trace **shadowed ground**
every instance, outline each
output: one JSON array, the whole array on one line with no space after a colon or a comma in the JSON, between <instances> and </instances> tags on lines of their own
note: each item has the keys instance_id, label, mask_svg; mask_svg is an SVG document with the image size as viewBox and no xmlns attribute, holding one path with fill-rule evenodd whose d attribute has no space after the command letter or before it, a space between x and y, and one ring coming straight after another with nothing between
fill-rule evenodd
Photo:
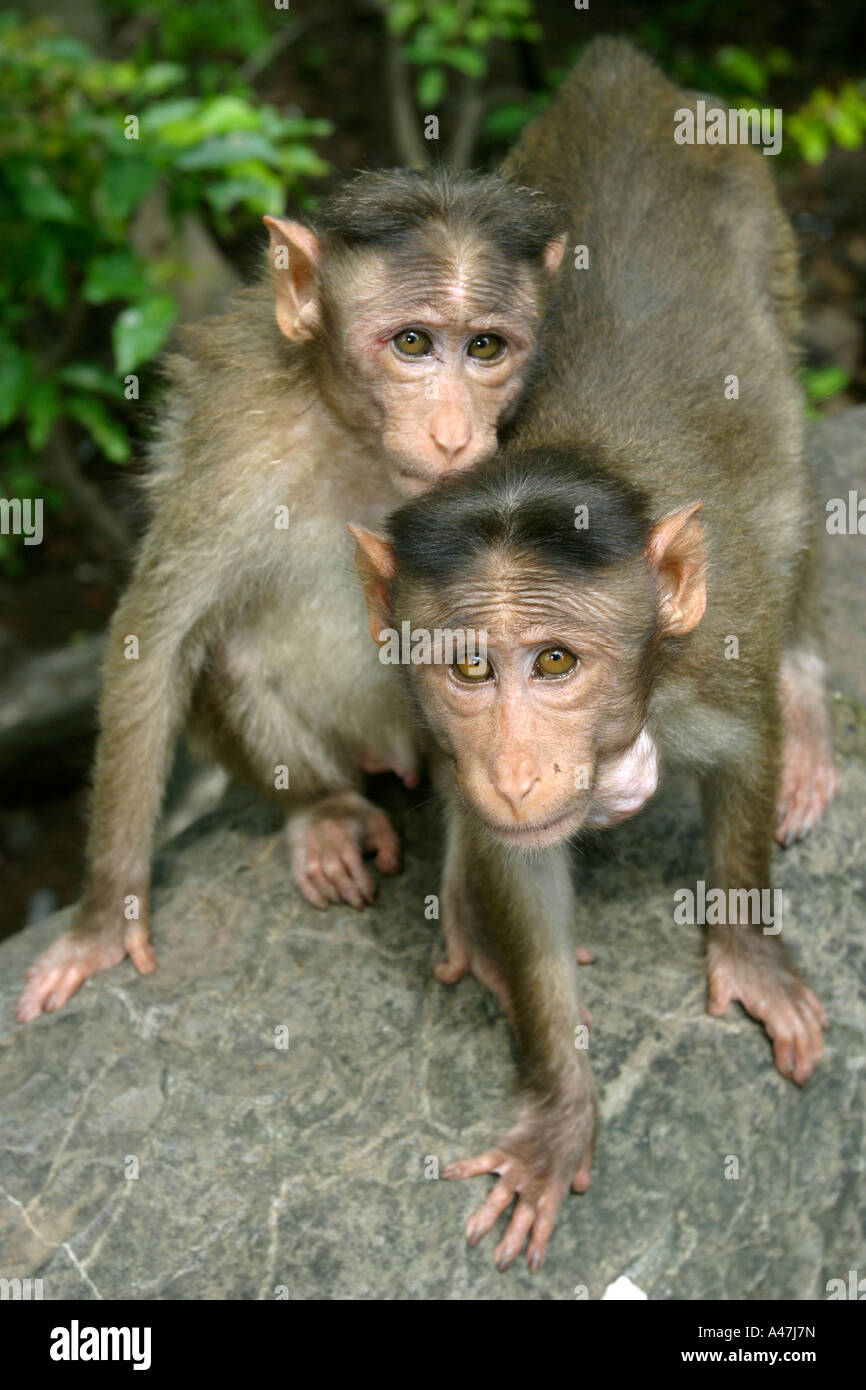
<instances>
[{"instance_id":1,"label":"shadowed ground","mask_svg":"<svg viewBox=\"0 0 866 1390\"><path fill-rule=\"evenodd\" d=\"M827 540L830 657L842 693L834 698L842 788L827 817L805 842L776 857L777 883L785 892L785 938L831 1017L825 1064L804 1092L776 1074L764 1032L735 1005L723 1021L705 1015L700 929L673 925L673 893L706 874L693 787L670 782L641 816L575 853L579 938L598 958L580 973L593 1019L591 1052L603 1105L593 1188L565 1203L544 1270L531 1277L523 1264L500 1276L492 1265L492 1237L470 1251L461 1230L490 1180L453 1184L424 1178L431 1165L486 1148L507 1118L515 1062L508 1028L497 1004L472 978L446 989L431 978L441 948L437 923L425 920L425 899L438 891L440 823L429 793L406 795L386 778L377 785L405 838L407 869L381 886L377 905L362 916L347 908L318 914L299 898L268 811L241 799L200 822L161 852L154 879L156 975L138 978L129 963L86 984L62 1012L25 1027L14 1024L14 1005L27 965L60 931L71 914L59 914L0 946L0 1276L42 1276L46 1298L272 1298L283 1285L291 1298L571 1298L580 1284L596 1299L618 1275L627 1274L652 1298L822 1298L827 1279L866 1273L866 882L865 535ZM866 487L865 407L815 425L811 438L821 500ZM288 1028L288 1049L274 1046L279 1027Z\"/></svg>"}]
</instances>

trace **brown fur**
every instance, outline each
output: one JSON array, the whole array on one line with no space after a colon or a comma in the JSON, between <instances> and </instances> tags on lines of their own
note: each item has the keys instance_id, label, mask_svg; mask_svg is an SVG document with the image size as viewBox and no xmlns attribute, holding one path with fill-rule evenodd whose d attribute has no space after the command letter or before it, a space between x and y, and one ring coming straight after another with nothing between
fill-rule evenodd
<instances>
[{"instance_id":1,"label":"brown fur","mask_svg":"<svg viewBox=\"0 0 866 1390\"><path fill-rule=\"evenodd\" d=\"M153 835L176 735L189 715L194 736L214 755L285 808L295 878L314 906L344 900L361 909L375 888L363 856L373 852L381 872L396 872L400 850L386 817L360 795L363 766L385 766L411 779L417 768L416 734L400 689L389 680L366 640L364 603L352 573L347 521L376 524L401 497L492 452L499 420L513 410L530 372L556 252L556 213L544 198L496 176L393 173L363 175L322 206L320 231L270 218L271 250L266 275L222 316L185 330L165 366L169 386L147 483L152 515L129 586L110 625L102 698L85 895L71 930L35 964L18 1009L23 1020L60 1006L87 976L131 954L139 970L155 968L148 940L148 882ZM434 349L419 361L401 356L391 338L405 327L428 333ZM505 346L494 362L477 361L467 347L482 332L496 333ZM139 660L125 659L124 638L139 639ZM280 506L290 508L290 530L274 525ZM280 766L289 768L289 789L277 788Z\"/></svg>"}]
</instances>

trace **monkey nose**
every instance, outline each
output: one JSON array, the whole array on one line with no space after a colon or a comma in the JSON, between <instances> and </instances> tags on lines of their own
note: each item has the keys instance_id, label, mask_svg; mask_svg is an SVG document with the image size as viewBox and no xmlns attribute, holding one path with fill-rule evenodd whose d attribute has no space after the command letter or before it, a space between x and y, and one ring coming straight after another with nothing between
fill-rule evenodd
<instances>
[{"instance_id":1,"label":"monkey nose","mask_svg":"<svg viewBox=\"0 0 866 1390\"><path fill-rule=\"evenodd\" d=\"M496 790L508 804L515 815L519 815L525 801L540 780L537 774L533 761L527 756L513 757L497 759L493 767L491 779Z\"/></svg>"},{"instance_id":2,"label":"monkey nose","mask_svg":"<svg viewBox=\"0 0 866 1390\"><path fill-rule=\"evenodd\" d=\"M458 408L451 406L443 406L436 411L430 421L429 429L430 435L439 450L451 460L467 445L471 437L471 424L464 412Z\"/></svg>"}]
</instances>

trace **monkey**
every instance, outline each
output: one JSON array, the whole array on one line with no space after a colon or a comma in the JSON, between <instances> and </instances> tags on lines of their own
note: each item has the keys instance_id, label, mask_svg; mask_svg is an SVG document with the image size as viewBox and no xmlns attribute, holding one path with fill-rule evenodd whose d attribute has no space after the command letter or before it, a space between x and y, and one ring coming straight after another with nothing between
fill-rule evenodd
<instances>
[{"instance_id":1,"label":"monkey","mask_svg":"<svg viewBox=\"0 0 866 1390\"><path fill-rule=\"evenodd\" d=\"M470 466L494 451L497 427L514 411L532 371L553 277L564 249L556 208L539 193L495 174L457 174L441 169L425 175L404 171L367 172L337 188L320 206L314 227L268 216L270 251L267 272L222 315L186 330L164 366L169 382L145 483L151 514L129 585L109 626L83 897L70 929L32 966L17 1011L22 1022L61 1007L86 978L130 955L140 973L156 968L149 937L149 871L154 831L176 736L186 721L193 739L227 768L282 806L295 880L308 901L320 910L340 900L362 910L375 893L365 854L384 875L400 867L400 845L388 817L362 795L364 772L388 768L412 783L418 778L418 743L402 697L368 647L364 604L352 568L348 520L374 525L404 497L416 495L442 474Z\"/></svg>"},{"instance_id":2,"label":"monkey","mask_svg":"<svg viewBox=\"0 0 866 1390\"><path fill-rule=\"evenodd\" d=\"M717 229L723 237L742 235L754 252L750 268L742 260L744 283L771 304L777 331L787 345L792 370L799 366L801 320L797 246L764 161L742 146L675 146L686 156L678 161L670 147L672 111L695 106L692 96L668 83L664 87L655 66L623 40L600 38L592 42L542 118L532 122L501 168L508 177L526 178L571 213L572 243L593 255L600 236L609 234L605 198L623 201L623 222L633 219L628 254L641 255L639 221L648 215L657 234L669 237L664 281L652 291L644 279L644 312L651 311L651 296L678 295L697 280L688 278L693 246L705 242L707 227L678 215L678 197L691 185L726 181L747 203L741 225L732 201L727 225ZM820 522L815 508L799 590L793 601L789 633L781 668L781 693L785 727L775 837L786 848L809 832L831 800L838 785L826 688L823 623L818 604L820 585ZM635 159L652 159L656 178L634 180ZM650 130L629 133L626 126L634 109L652 121ZM569 324L573 342L578 343L577 324ZM659 201L668 202L663 227ZM603 300L594 298L593 310L603 312Z\"/></svg>"},{"instance_id":3,"label":"monkey","mask_svg":"<svg viewBox=\"0 0 866 1390\"><path fill-rule=\"evenodd\" d=\"M447 955L436 976L450 984L470 970L498 996L514 1028L520 1055L522 1102L514 1125L496 1147L444 1170L450 1179L496 1172L500 1179L466 1228L474 1245L514 1203L493 1258L503 1270L525 1249L530 1270L540 1267L563 1195L589 1187L597 1108L586 1049L574 1046L582 1024L571 930L574 905L565 845L594 823L605 823L610 783L618 814L628 814L628 770L650 746L664 767L684 766L699 778L711 884L733 904L727 926L707 914L708 1013L721 1016L735 1000L766 1027L778 1070L802 1086L821 1060L827 1017L764 913L786 752L790 655L804 639L814 598L813 504L802 444L801 403L791 336L797 295L791 238L758 155L735 146L708 150L673 144L673 112L690 100L627 44L594 43L557 96L573 137L547 190L566 201L575 242L590 246L590 271L560 272L546 334L545 369L495 457L397 508L383 533L352 527L374 642L396 629L451 635L439 653L400 667L403 687L428 732L447 821L441 907ZM740 393L725 393L733 375Z\"/></svg>"}]
</instances>

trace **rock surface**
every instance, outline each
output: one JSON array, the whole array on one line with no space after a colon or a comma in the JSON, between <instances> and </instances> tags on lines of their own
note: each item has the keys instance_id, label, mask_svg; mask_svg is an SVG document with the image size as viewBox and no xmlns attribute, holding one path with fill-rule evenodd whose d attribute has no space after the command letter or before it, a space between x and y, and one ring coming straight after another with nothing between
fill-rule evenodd
<instances>
[{"instance_id":1,"label":"rock surface","mask_svg":"<svg viewBox=\"0 0 866 1390\"><path fill-rule=\"evenodd\" d=\"M828 1279L866 1272L866 829L866 712L856 698L835 696L842 783L831 812L805 842L777 856L777 882L785 892L785 937L832 1018L824 1066L803 1092L776 1074L764 1032L735 1005L723 1021L706 1016L699 929L673 925L673 893L706 875L696 798L691 785L670 782L642 815L575 852L579 938L598 958L580 973L594 1022L590 1046L603 1106L593 1187L565 1204L542 1272L495 1271L490 1237L470 1251L461 1230L490 1180L450 1184L424 1175L488 1144L507 1119L515 1065L509 1030L497 1004L472 978L446 989L431 978L441 948L437 923L425 920L425 900L438 890L440 819L426 792L409 796L385 778L376 782L405 839L407 868L401 878L383 882L374 909L316 912L299 899L271 813L240 797L166 846L154 872L156 975L138 978L129 962L87 984L62 1012L25 1027L14 1023L14 1004L27 964L64 926L70 913L58 914L0 947L0 1276L42 1276L45 1298L273 1299L281 1287L294 1299L571 1299L582 1284L594 1299L623 1274L654 1299L821 1299ZM828 544L834 668L849 693L863 695L866 537L841 537ZM822 499L865 485L866 409L825 421L811 433Z\"/></svg>"}]
</instances>

